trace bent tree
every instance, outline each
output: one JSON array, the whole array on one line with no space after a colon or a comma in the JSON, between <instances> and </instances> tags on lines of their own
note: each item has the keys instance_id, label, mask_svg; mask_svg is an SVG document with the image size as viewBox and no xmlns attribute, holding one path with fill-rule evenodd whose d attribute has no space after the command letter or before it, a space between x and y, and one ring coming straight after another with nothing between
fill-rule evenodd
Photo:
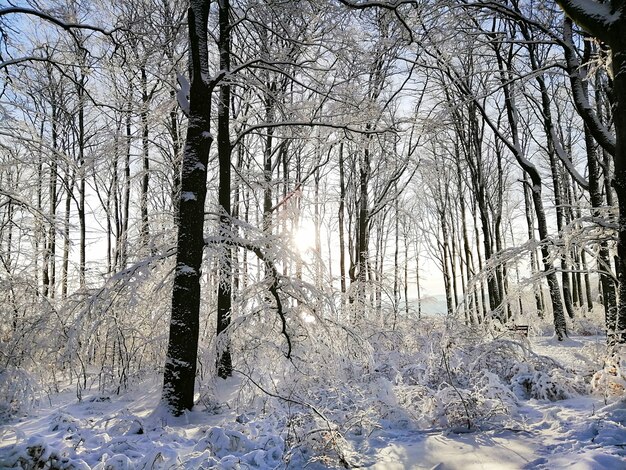
<instances>
[{"instance_id":1,"label":"bent tree","mask_svg":"<svg viewBox=\"0 0 626 470\"><path fill-rule=\"evenodd\" d=\"M614 178L612 184L618 199L618 232L616 265L618 284L619 300L617 317L613 325L607 325L610 335L613 330L614 338L609 337L609 342L626 343L626 36L624 32L626 25L626 0L612 0L608 2L600 2L592 0L555 0L570 18L592 35L610 47L611 51L613 83L613 107L612 112L616 137L615 151L613 156L614 164Z\"/></svg>"},{"instance_id":2,"label":"bent tree","mask_svg":"<svg viewBox=\"0 0 626 470\"><path fill-rule=\"evenodd\" d=\"M219 76L209 79L209 67L207 29L210 0L191 0L188 15L190 59L190 79L188 113L188 124L182 164L180 201L178 215L177 251L168 346L165 365L162 398L173 414L177 415L193 407L194 386L196 371L199 328L200 290L201 266L204 244L203 238L208 156L213 139L210 133L211 111L210 101L212 91L220 80Z\"/></svg>"}]
</instances>

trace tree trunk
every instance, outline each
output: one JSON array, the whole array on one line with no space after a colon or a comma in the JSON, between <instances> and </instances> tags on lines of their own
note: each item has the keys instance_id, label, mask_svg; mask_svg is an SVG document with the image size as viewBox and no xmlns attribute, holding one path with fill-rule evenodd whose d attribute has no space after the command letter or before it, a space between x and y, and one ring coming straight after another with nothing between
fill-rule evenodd
<instances>
[{"instance_id":1,"label":"tree trunk","mask_svg":"<svg viewBox=\"0 0 626 470\"><path fill-rule=\"evenodd\" d=\"M232 239L231 204L231 171L230 112L230 103L231 89L230 84L228 79L220 85L220 96L218 104L218 132L217 139L219 166L219 187L218 200L220 207L220 234L227 241ZM232 299L231 295L232 281L232 251L228 244L223 244L223 248L226 252L218 269L220 278L218 283L217 302L217 328L218 348L217 361L218 377L225 378L232 376L232 361L227 329L231 321L231 315ZM226 73L230 72L230 47L229 0L220 0L219 5L219 26L220 34L219 38L220 70Z\"/></svg>"},{"instance_id":2,"label":"tree trunk","mask_svg":"<svg viewBox=\"0 0 626 470\"><path fill-rule=\"evenodd\" d=\"M70 252L70 222L71 202L75 176L74 170L70 176L69 165L66 171L66 181L67 191L65 199L64 233L64 242L62 266L61 293L61 298L64 299L67 297L68 287L69 256Z\"/></svg>"},{"instance_id":3,"label":"tree trunk","mask_svg":"<svg viewBox=\"0 0 626 470\"><path fill-rule=\"evenodd\" d=\"M344 225L345 209L345 202L346 194L344 170L344 158L343 154L344 150L344 143L342 142L339 148L339 180L340 192L338 214L339 246L340 278L341 291L344 295L346 291L345 255Z\"/></svg>"},{"instance_id":4,"label":"tree trunk","mask_svg":"<svg viewBox=\"0 0 626 470\"><path fill-rule=\"evenodd\" d=\"M420 260L419 239L416 234L415 243L415 260L416 284L418 307L418 318L421 318L422 312L421 290L420 273Z\"/></svg>"},{"instance_id":5,"label":"tree trunk","mask_svg":"<svg viewBox=\"0 0 626 470\"><path fill-rule=\"evenodd\" d=\"M206 194L207 166L210 147L213 139L210 133L211 115L211 87L203 77L209 77L208 63L207 28L210 2L206 0L192 0L188 15L191 67L189 119L182 165L179 221L171 316L163 386L163 399L173 414L179 415L193 407L194 387L196 369L199 326L201 265L204 245L204 209Z\"/></svg>"},{"instance_id":6,"label":"tree trunk","mask_svg":"<svg viewBox=\"0 0 626 470\"><path fill-rule=\"evenodd\" d=\"M446 217L445 212L439 211L441 234L441 240L439 244L442 258L441 265L444 281L444 288L446 300L447 312L448 315L452 315L454 309L452 293L452 285L450 274L448 254L449 253L448 232Z\"/></svg>"},{"instance_id":7,"label":"tree trunk","mask_svg":"<svg viewBox=\"0 0 626 470\"><path fill-rule=\"evenodd\" d=\"M482 272L483 268L483 259L481 255L480 248L480 235L478 225L478 220L476 216L476 208L477 204L474 204L473 209L474 231L476 250L477 254L478 268L479 272ZM480 281L480 305L478 315L478 322L480 323L487 317L488 308L484 284L482 278Z\"/></svg>"},{"instance_id":8,"label":"tree trunk","mask_svg":"<svg viewBox=\"0 0 626 470\"><path fill-rule=\"evenodd\" d=\"M528 230L528 240L534 240L534 220L531 207L532 199L529 193L530 184L529 184L527 175L524 173L523 187L525 206L525 213ZM538 317L543 318L544 308L543 301L541 293L542 289L541 280L535 285L534 291L535 301ZM536 250L533 246L530 251L530 262L531 274L535 274L538 271L537 256Z\"/></svg>"},{"instance_id":9,"label":"tree trunk","mask_svg":"<svg viewBox=\"0 0 626 470\"><path fill-rule=\"evenodd\" d=\"M78 89L79 110L78 111L78 129L79 173L79 191L78 212L80 235L79 281L80 289L86 289L86 214L85 210L86 186L86 173L85 150L86 144L85 137L84 112L85 76L81 73Z\"/></svg>"},{"instance_id":10,"label":"tree trunk","mask_svg":"<svg viewBox=\"0 0 626 470\"><path fill-rule=\"evenodd\" d=\"M612 45L612 65L614 78L613 85L614 106L613 113L614 124L616 135L616 150L614 158L614 165L615 171L613 184L618 201L619 213L619 227L617 247L617 273L619 289L619 302L616 320L607 325L610 333L614 331L614 340L619 343L626 343L626 40L623 35ZM626 12L622 11L622 17L621 26L617 29L622 31L626 24Z\"/></svg>"},{"instance_id":11,"label":"tree trunk","mask_svg":"<svg viewBox=\"0 0 626 470\"><path fill-rule=\"evenodd\" d=\"M142 164L140 200L140 210L141 220L140 233L141 247L148 252L149 238L148 201L150 169L149 160L149 134L148 119L149 97L147 89L147 73L145 63L140 68L141 78L142 105L140 114L142 133Z\"/></svg>"},{"instance_id":12,"label":"tree trunk","mask_svg":"<svg viewBox=\"0 0 626 470\"><path fill-rule=\"evenodd\" d=\"M50 225L48 229L46 247L44 254L42 278L43 282L43 295L54 299L55 287L55 271L56 265L55 261L56 255L56 216L57 194L58 163L57 146L57 125L56 106L54 102L52 105L52 134L53 154L52 161L50 165L49 186L49 211L48 216Z\"/></svg>"},{"instance_id":13,"label":"tree trunk","mask_svg":"<svg viewBox=\"0 0 626 470\"><path fill-rule=\"evenodd\" d=\"M360 297L364 296L365 283L367 280L367 264L369 256L368 252L369 242L368 194L368 184L370 169L370 151L367 146L363 152L363 158L360 166L359 181L359 200L358 213L356 257L357 261L357 278L360 285L358 288Z\"/></svg>"},{"instance_id":14,"label":"tree trunk","mask_svg":"<svg viewBox=\"0 0 626 470\"><path fill-rule=\"evenodd\" d=\"M121 235L119 239L120 265L120 269L124 269L127 265L128 261L128 233L130 209L131 187L131 173L130 169L131 163L132 137L131 117L132 113L132 95L128 101L128 108L126 111L125 125L126 129L126 150L124 162L124 182L123 205L121 220Z\"/></svg>"}]
</instances>

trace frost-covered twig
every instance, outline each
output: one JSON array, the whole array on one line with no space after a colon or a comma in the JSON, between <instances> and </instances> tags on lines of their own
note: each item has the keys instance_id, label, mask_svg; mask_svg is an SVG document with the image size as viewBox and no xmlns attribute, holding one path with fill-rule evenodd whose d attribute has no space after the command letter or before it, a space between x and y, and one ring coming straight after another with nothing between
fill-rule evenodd
<instances>
[{"instance_id":1,"label":"frost-covered twig","mask_svg":"<svg viewBox=\"0 0 626 470\"><path fill-rule=\"evenodd\" d=\"M264 262L266 266L270 271L272 281L268 289L274 298L278 315L281 320L282 331L281 331L287 342L287 352L285 355L287 359L291 359L292 349L291 339L287 331L287 327L286 316L283 307L282 301L278 292L279 286L279 274L274 264L259 247L255 243L239 238L232 237L224 240L222 237L212 237L205 239L205 243L210 244L224 244L233 247L239 247L253 252L260 260Z\"/></svg>"},{"instance_id":2,"label":"frost-covered twig","mask_svg":"<svg viewBox=\"0 0 626 470\"><path fill-rule=\"evenodd\" d=\"M336 424L335 424L316 407L310 403L283 396L276 393L272 393L257 382L248 374L238 369L233 369L233 372L239 373L246 378L256 387L262 392L270 397L308 409L324 421L326 425L326 429L316 429L312 430L307 434L312 434L318 432L328 432L332 436L338 436L342 439L344 439ZM348 456L346 456L339 446L335 446L335 450L340 461L345 468L352 468L353 466L350 462Z\"/></svg>"},{"instance_id":3,"label":"frost-covered twig","mask_svg":"<svg viewBox=\"0 0 626 470\"><path fill-rule=\"evenodd\" d=\"M442 359L444 366L446 372L448 376L450 386L452 387L460 399L466 414L467 428L469 431L472 427L471 419L469 409L465 400L463 396L456 386L454 385L454 381L449 367L449 363L446 352L445 353L445 348L441 348L442 354Z\"/></svg>"}]
</instances>

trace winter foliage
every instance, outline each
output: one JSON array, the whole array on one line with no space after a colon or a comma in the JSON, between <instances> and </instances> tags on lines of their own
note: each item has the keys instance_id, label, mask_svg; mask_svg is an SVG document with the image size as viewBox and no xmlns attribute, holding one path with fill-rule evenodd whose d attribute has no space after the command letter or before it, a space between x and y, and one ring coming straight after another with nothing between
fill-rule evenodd
<instances>
[{"instance_id":1,"label":"winter foliage","mask_svg":"<svg viewBox=\"0 0 626 470\"><path fill-rule=\"evenodd\" d=\"M192 0L185 2L51 0L0 5L0 468L20 469L463 468L620 468L626 458L626 153L626 63L622 33L626 17L623 2L571 1L300 1Z\"/></svg>"}]
</instances>

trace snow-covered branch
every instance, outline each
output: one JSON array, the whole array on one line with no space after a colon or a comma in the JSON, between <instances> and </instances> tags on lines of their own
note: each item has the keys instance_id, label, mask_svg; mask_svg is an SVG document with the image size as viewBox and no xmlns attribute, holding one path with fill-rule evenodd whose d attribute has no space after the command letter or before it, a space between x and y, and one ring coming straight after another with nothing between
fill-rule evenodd
<instances>
[{"instance_id":1,"label":"snow-covered branch","mask_svg":"<svg viewBox=\"0 0 626 470\"><path fill-rule=\"evenodd\" d=\"M282 331L281 331L287 342L287 351L285 355L287 359L291 359L292 349L291 339L287 331L287 324L286 317L281 298L278 292L280 276L274 264L258 245L248 240L233 237L226 239L222 237L209 237L204 240L207 245L223 245L242 248L252 252L261 260L270 271L271 283L268 289L275 301L277 313L281 321Z\"/></svg>"},{"instance_id":2,"label":"snow-covered branch","mask_svg":"<svg viewBox=\"0 0 626 470\"><path fill-rule=\"evenodd\" d=\"M60 27L65 30L70 31L74 29L85 29L101 33L105 35L110 35L122 28L116 28L108 30L98 26L82 23L66 22L54 16L39 10L21 7L9 7L7 8L0 8L0 17L12 14L23 14L37 17Z\"/></svg>"},{"instance_id":3,"label":"snow-covered branch","mask_svg":"<svg viewBox=\"0 0 626 470\"><path fill-rule=\"evenodd\" d=\"M586 30L593 35L606 42L610 42L611 37L610 33L618 17L613 11L610 3L594 1L595 0L555 0L570 18Z\"/></svg>"},{"instance_id":4,"label":"snow-covered branch","mask_svg":"<svg viewBox=\"0 0 626 470\"><path fill-rule=\"evenodd\" d=\"M583 78L580 73L581 64L577 57L572 35L572 21L569 19L565 19L563 29L563 45L572 91L574 104L578 112L585 122L597 142L610 154L614 156L616 143L615 138L603 123L599 119L588 99Z\"/></svg>"}]
</instances>

